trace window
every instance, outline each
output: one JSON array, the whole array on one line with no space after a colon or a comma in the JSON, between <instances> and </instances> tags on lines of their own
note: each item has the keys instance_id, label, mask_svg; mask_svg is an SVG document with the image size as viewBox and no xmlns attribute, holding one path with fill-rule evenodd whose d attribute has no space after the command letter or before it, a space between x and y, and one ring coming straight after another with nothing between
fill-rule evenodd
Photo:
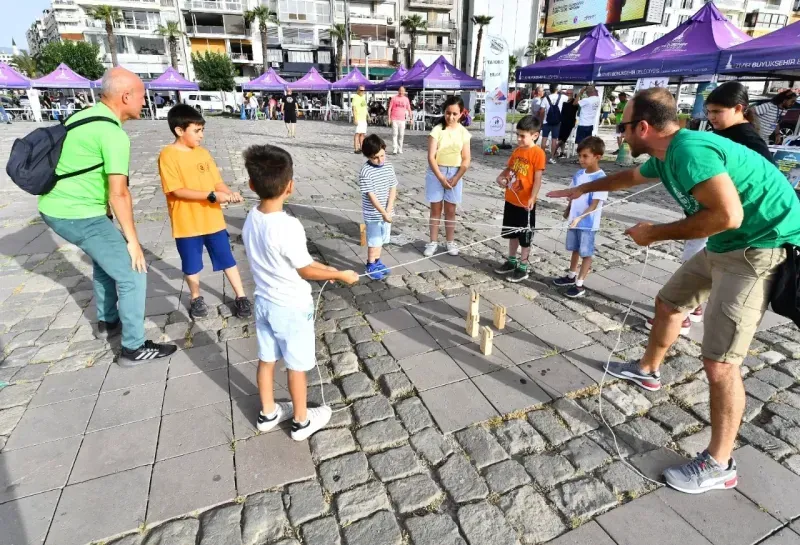
<instances>
[{"instance_id":1,"label":"window","mask_svg":"<svg viewBox=\"0 0 800 545\"><path fill-rule=\"evenodd\" d=\"M695 0L682 0L681 6L683 10L684 9L690 10L693 9L693 1Z\"/></svg>"},{"instance_id":2,"label":"window","mask_svg":"<svg viewBox=\"0 0 800 545\"><path fill-rule=\"evenodd\" d=\"M318 41L320 45L331 45L330 30L328 29L318 29Z\"/></svg>"},{"instance_id":3,"label":"window","mask_svg":"<svg viewBox=\"0 0 800 545\"><path fill-rule=\"evenodd\" d=\"M688 15L681 15L680 17L679 15L678 23L679 25L684 23L690 16Z\"/></svg>"},{"instance_id":4,"label":"window","mask_svg":"<svg viewBox=\"0 0 800 545\"><path fill-rule=\"evenodd\" d=\"M313 63L313 51L288 51L288 62L301 63Z\"/></svg>"},{"instance_id":5,"label":"window","mask_svg":"<svg viewBox=\"0 0 800 545\"><path fill-rule=\"evenodd\" d=\"M331 52L329 51L318 51L317 54L318 60L316 61L320 64L330 64L331 62Z\"/></svg>"},{"instance_id":6,"label":"window","mask_svg":"<svg viewBox=\"0 0 800 545\"><path fill-rule=\"evenodd\" d=\"M278 27L272 26L267 26L267 43L272 45L276 45L280 44L279 31Z\"/></svg>"},{"instance_id":7,"label":"window","mask_svg":"<svg viewBox=\"0 0 800 545\"><path fill-rule=\"evenodd\" d=\"M670 26L671 18L671 14L665 12L663 18L662 22L663 26L669 27Z\"/></svg>"},{"instance_id":8,"label":"window","mask_svg":"<svg viewBox=\"0 0 800 545\"><path fill-rule=\"evenodd\" d=\"M274 62L279 62L277 63L283 62L283 51L280 49L267 49L267 61L271 63Z\"/></svg>"},{"instance_id":9,"label":"window","mask_svg":"<svg viewBox=\"0 0 800 545\"><path fill-rule=\"evenodd\" d=\"M746 24L747 27L753 27L758 26L764 28L775 29L782 28L788 23L788 17L785 15L769 13L753 12L747 15Z\"/></svg>"},{"instance_id":10,"label":"window","mask_svg":"<svg viewBox=\"0 0 800 545\"><path fill-rule=\"evenodd\" d=\"M344 1L340 0L336 0L335 3L335 16L338 18L344 18L345 14L345 10Z\"/></svg>"},{"instance_id":11,"label":"window","mask_svg":"<svg viewBox=\"0 0 800 545\"><path fill-rule=\"evenodd\" d=\"M798 12L800 12L800 0L795 0L793 8L793 11Z\"/></svg>"},{"instance_id":12,"label":"window","mask_svg":"<svg viewBox=\"0 0 800 545\"><path fill-rule=\"evenodd\" d=\"M644 45L645 39L645 34L646 33L637 31L638 32L633 32L633 36L632 41L633 45L635 45L639 46Z\"/></svg>"},{"instance_id":13,"label":"window","mask_svg":"<svg viewBox=\"0 0 800 545\"><path fill-rule=\"evenodd\" d=\"M128 37L130 38L132 52L141 55L166 55L166 50L165 44L163 38Z\"/></svg>"},{"instance_id":14,"label":"window","mask_svg":"<svg viewBox=\"0 0 800 545\"><path fill-rule=\"evenodd\" d=\"M316 22L325 24L331 22L330 5L328 2L316 2Z\"/></svg>"},{"instance_id":15,"label":"window","mask_svg":"<svg viewBox=\"0 0 800 545\"><path fill-rule=\"evenodd\" d=\"M672 0L666 0L665 4L665 8L671 8L673 4Z\"/></svg>"}]
</instances>

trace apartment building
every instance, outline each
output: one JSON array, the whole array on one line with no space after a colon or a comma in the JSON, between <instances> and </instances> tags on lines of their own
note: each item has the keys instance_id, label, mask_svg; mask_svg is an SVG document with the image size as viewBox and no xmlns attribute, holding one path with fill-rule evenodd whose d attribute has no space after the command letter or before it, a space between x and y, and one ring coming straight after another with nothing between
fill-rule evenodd
<instances>
[{"instance_id":1,"label":"apartment building","mask_svg":"<svg viewBox=\"0 0 800 545\"><path fill-rule=\"evenodd\" d=\"M47 43L45 40L45 19L50 9L46 9L42 11L42 15L35 19L28 30L26 32L26 39L29 51L31 55L37 55L43 46Z\"/></svg>"},{"instance_id":2,"label":"apartment building","mask_svg":"<svg viewBox=\"0 0 800 545\"><path fill-rule=\"evenodd\" d=\"M427 30L418 34L415 46L415 58L410 60L412 64L418 59L422 59L424 63L429 64L442 55L452 63L458 65L461 57L461 53L459 45L460 34L461 8L462 2L470 3L474 0L397 0L402 3L400 14L401 18L418 15L427 21ZM409 46L410 36L401 29L400 43L401 50Z\"/></svg>"},{"instance_id":3,"label":"apartment building","mask_svg":"<svg viewBox=\"0 0 800 545\"><path fill-rule=\"evenodd\" d=\"M369 78L373 80L382 80L388 78L403 61L403 53L399 46L399 24L400 18L398 0L350 0L346 3L342 0L334 0L334 24L344 24L349 20L351 37L350 44L350 64L358 68L363 74L367 68L366 55L367 43L369 48ZM343 73L349 72L343 55ZM349 12L346 17L345 11L349 5Z\"/></svg>"}]
</instances>

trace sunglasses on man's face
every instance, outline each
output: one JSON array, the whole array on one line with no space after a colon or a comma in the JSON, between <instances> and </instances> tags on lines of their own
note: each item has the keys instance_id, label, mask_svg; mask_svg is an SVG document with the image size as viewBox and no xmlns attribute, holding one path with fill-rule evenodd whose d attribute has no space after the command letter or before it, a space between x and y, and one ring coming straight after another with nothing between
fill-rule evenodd
<instances>
[{"instance_id":1,"label":"sunglasses on man's face","mask_svg":"<svg viewBox=\"0 0 800 545\"><path fill-rule=\"evenodd\" d=\"M627 126L635 126L638 122L643 121L640 119L635 119L637 120L633 120L626 122L620 122L617 126L617 132L618 134L622 134L624 133Z\"/></svg>"}]
</instances>

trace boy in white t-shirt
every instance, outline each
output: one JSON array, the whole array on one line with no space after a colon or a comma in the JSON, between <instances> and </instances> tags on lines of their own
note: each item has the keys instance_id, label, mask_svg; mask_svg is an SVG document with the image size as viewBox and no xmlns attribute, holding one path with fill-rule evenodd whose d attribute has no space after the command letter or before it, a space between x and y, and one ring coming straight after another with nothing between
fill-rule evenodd
<instances>
[{"instance_id":1,"label":"boy in white t-shirt","mask_svg":"<svg viewBox=\"0 0 800 545\"><path fill-rule=\"evenodd\" d=\"M291 428L292 439L299 441L306 439L329 422L332 412L329 407L307 408L307 374L316 364L315 351L314 305L308 280L322 281L337 280L350 284L358 282L358 275L353 271L340 271L314 261L308 253L304 229L300 221L287 215L282 208L293 191L293 165L291 155L281 148L269 145L255 145L244 152L245 166L250 178L250 188L262 198L260 204L249 212L242 233L255 284L255 317L259 359L257 382L262 408L257 420L257 429L263 433L294 416ZM278 359L284 359L288 374L288 387L292 403L274 402L274 367Z\"/></svg>"},{"instance_id":2,"label":"boy in white t-shirt","mask_svg":"<svg viewBox=\"0 0 800 545\"><path fill-rule=\"evenodd\" d=\"M555 286L570 288L564 294L569 297L576 298L585 295L584 282L590 271L594 249L594 238L600 224L602 204L608 197L608 192L592 192L584 195L577 199L570 201L564 213L564 217L569 219L570 228L567 232L566 249L572 252L569 275L552 280ZM599 168L599 162L605 151L605 146L601 137L589 136L580 143L577 148L581 169L574 175L570 187L575 187L605 177L604 171ZM580 271L577 266L581 260Z\"/></svg>"}]
</instances>

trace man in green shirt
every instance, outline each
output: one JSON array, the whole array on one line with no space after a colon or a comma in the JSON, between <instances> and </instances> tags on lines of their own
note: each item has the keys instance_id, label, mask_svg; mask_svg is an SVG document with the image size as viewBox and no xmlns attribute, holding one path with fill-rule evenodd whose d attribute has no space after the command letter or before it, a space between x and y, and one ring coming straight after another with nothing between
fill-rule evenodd
<instances>
[{"instance_id":1,"label":"man in green shirt","mask_svg":"<svg viewBox=\"0 0 800 545\"><path fill-rule=\"evenodd\" d=\"M368 110L365 95L365 88L363 85L358 87L356 96L352 98L352 109L354 121L356 128L354 139L354 153L361 153L361 147L367 131L367 124Z\"/></svg>"},{"instance_id":2,"label":"man in green shirt","mask_svg":"<svg viewBox=\"0 0 800 545\"><path fill-rule=\"evenodd\" d=\"M45 223L64 239L82 249L93 261L94 296L96 300L99 332L108 336L122 326L122 349L119 365L130 366L171 355L177 348L173 345L158 344L145 340L146 261L135 230L131 195L128 189L130 141L120 124L138 118L144 103L145 86L136 75L118 66L108 71L103 78L100 103L71 116L66 124L89 117L102 117L111 120L88 123L71 131L65 139L56 172L57 176L100 165L86 173L59 181L50 192L39 197L39 210ZM106 215L109 204L123 229L121 234Z\"/></svg>"},{"instance_id":3,"label":"man in green shirt","mask_svg":"<svg viewBox=\"0 0 800 545\"><path fill-rule=\"evenodd\" d=\"M608 364L607 373L653 391L661 388L659 369L670 346L676 341L686 313L707 301L702 357L710 388L712 434L708 448L687 464L667 469L664 473L667 484L678 490L693 493L732 488L737 485L736 465L731 455L744 410L746 398L739 367L748 352L749 345L769 303L769 294L779 266L786 258L784 243L800 245L800 205L790 185L774 165L752 150L711 133L682 130L678 126L675 100L667 89L655 88L637 93L624 109L621 129L634 157L646 153L652 157L643 165L576 188L552 192L548 196L574 198L588 192L620 190L660 180L687 214L685 219L660 226L642 222L625 231L640 247L654 242L709 237L707 247L682 265L662 288L657 297L654 323L645 354L639 362Z\"/></svg>"}]
</instances>

